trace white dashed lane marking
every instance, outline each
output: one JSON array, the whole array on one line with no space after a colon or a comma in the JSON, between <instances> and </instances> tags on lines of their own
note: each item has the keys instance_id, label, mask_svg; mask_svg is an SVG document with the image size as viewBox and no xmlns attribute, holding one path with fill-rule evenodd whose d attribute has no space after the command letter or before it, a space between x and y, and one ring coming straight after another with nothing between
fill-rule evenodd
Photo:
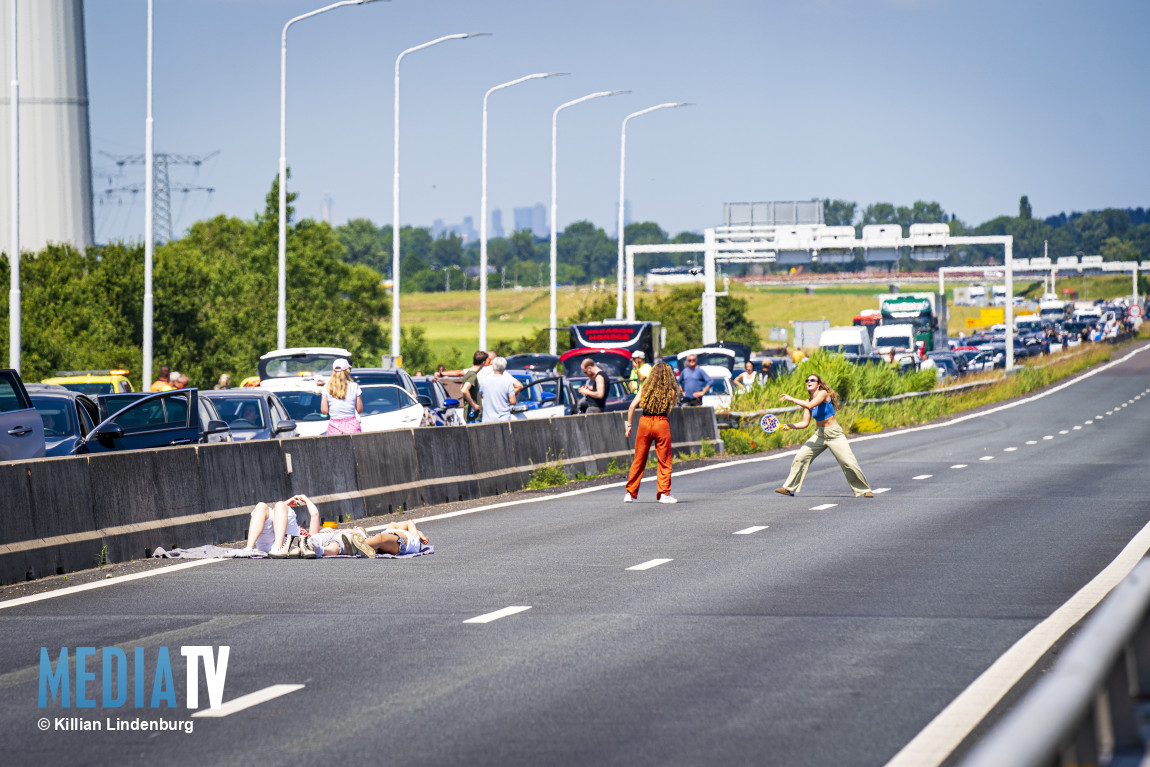
<instances>
[{"instance_id":1,"label":"white dashed lane marking","mask_svg":"<svg viewBox=\"0 0 1150 767\"><path fill-rule=\"evenodd\" d=\"M994 456L983 456L978 460L983 461L989 461L994 459Z\"/></svg>"},{"instance_id":2,"label":"white dashed lane marking","mask_svg":"<svg viewBox=\"0 0 1150 767\"><path fill-rule=\"evenodd\" d=\"M876 495L890 491L891 488L887 488L875 488L871 491Z\"/></svg>"},{"instance_id":3,"label":"white dashed lane marking","mask_svg":"<svg viewBox=\"0 0 1150 767\"><path fill-rule=\"evenodd\" d=\"M1060 435L1064 435L1069 434L1069 431L1067 430L1061 430L1058 432Z\"/></svg>"},{"instance_id":4,"label":"white dashed lane marking","mask_svg":"<svg viewBox=\"0 0 1150 767\"><path fill-rule=\"evenodd\" d=\"M1013 446L1009 447L1004 448L1004 452L1013 452L1018 450L1018 448Z\"/></svg>"},{"instance_id":5,"label":"white dashed lane marking","mask_svg":"<svg viewBox=\"0 0 1150 767\"><path fill-rule=\"evenodd\" d=\"M277 684L237 698L223 704L220 708L203 710L193 714L192 717L215 718L224 717L259 704L303 688L304 684Z\"/></svg>"},{"instance_id":6,"label":"white dashed lane marking","mask_svg":"<svg viewBox=\"0 0 1150 767\"><path fill-rule=\"evenodd\" d=\"M1029 445L1036 445L1038 441L1034 440L1029 440L1024 444Z\"/></svg>"},{"instance_id":7,"label":"white dashed lane marking","mask_svg":"<svg viewBox=\"0 0 1150 767\"><path fill-rule=\"evenodd\" d=\"M918 475L912 478L914 480L923 480L931 478L934 475L928 474L924 474L922 475Z\"/></svg>"},{"instance_id":8,"label":"white dashed lane marking","mask_svg":"<svg viewBox=\"0 0 1150 767\"><path fill-rule=\"evenodd\" d=\"M768 529L769 526L753 526L735 532L732 534L741 535L748 535L763 530Z\"/></svg>"},{"instance_id":9,"label":"white dashed lane marking","mask_svg":"<svg viewBox=\"0 0 1150 767\"><path fill-rule=\"evenodd\" d=\"M650 569L657 566L673 561L673 559L667 558L662 558L658 559L654 559L625 569L632 571L638 571Z\"/></svg>"},{"instance_id":10,"label":"white dashed lane marking","mask_svg":"<svg viewBox=\"0 0 1150 767\"><path fill-rule=\"evenodd\" d=\"M965 464L958 464L950 466L951 469L962 469L967 467L969 465Z\"/></svg>"},{"instance_id":11,"label":"white dashed lane marking","mask_svg":"<svg viewBox=\"0 0 1150 767\"><path fill-rule=\"evenodd\" d=\"M839 504L833 503L826 503L828 504L823 504L810 508L811 511L818 511L827 510L831 508L835 507Z\"/></svg>"},{"instance_id":12,"label":"white dashed lane marking","mask_svg":"<svg viewBox=\"0 0 1150 767\"><path fill-rule=\"evenodd\" d=\"M1081 430L1082 428L1082 426L1080 425L1076 425L1071 428L1074 430Z\"/></svg>"},{"instance_id":13,"label":"white dashed lane marking","mask_svg":"<svg viewBox=\"0 0 1150 767\"><path fill-rule=\"evenodd\" d=\"M1092 420L1088 420L1083 423L1086 425L1091 425L1095 422Z\"/></svg>"},{"instance_id":14,"label":"white dashed lane marking","mask_svg":"<svg viewBox=\"0 0 1150 767\"><path fill-rule=\"evenodd\" d=\"M1055 436L1051 435L1045 435L1043 438L1043 440L1053 440Z\"/></svg>"},{"instance_id":15,"label":"white dashed lane marking","mask_svg":"<svg viewBox=\"0 0 1150 767\"><path fill-rule=\"evenodd\" d=\"M515 614L531 609L531 606L511 606L489 613L474 617L463 621L463 623L470 624L484 624Z\"/></svg>"}]
</instances>

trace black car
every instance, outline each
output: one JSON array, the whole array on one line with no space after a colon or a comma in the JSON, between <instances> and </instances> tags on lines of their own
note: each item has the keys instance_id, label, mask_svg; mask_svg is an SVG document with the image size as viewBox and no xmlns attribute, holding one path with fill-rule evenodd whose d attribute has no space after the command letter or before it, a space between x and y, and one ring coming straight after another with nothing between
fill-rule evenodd
<instances>
[{"instance_id":1,"label":"black car","mask_svg":"<svg viewBox=\"0 0 1150 767\"><path fill-rule=\"evenodd\" d=\"M76 455L78 447L99 420L97 405L91 397L58 385L46 384L28 384L26 388L31 401L43 420L46 452L46 457L54 457Z\"/></svg>"},{"instance_id":2,"label":"black car","mask_svg":"<svg viewBox=\"0 0 1150 767\"><path fill-rule=\"evenodd\" d=\"M446 390L442 384L432 376L419 376L412 379L418 392L417 400L426 407L430 418L430 425L440 426L451 425L465 425L460 400L449 397Z\"/></svg>"},{"instance_id":3,"label":"black car","mask_svg":"<svg viewBox=\"0 0 1150 767\"><path fill-rule=\"evenodd\" d=\"M559 366L560 357L556 355L537 353L526 353L507 356L507 370L524 370L547 374L553 374Z\"/></svg>"},{"instance_id":4,"label":"black car","mask_svg":"<svg viewBox=\"0 0 1150 767\"><path fill-rule=\"evenodd\" d=\"M254 388L233 388L200 392L200 400L208 402L216 408L220 419L228 423L233 439L239 441L293 437L299 436L296 425L275 393Z\"/></svg>"},{"instance_id":5,"label":"black car","mask_svg":"<svg viewBox=\"0 0 1150 767\"><path fill-rule=\"evenodd\" d=\"M156 447L207 443L218 435L231 434L228 424L222 420L214 419L204 420L204 415L214 413L214 407L201 408L198 389L190 388L154 393L126 393L98 395L96 399L99 413L103 419L83 440L77 448L76 453L95 453Z\"/></svg>"},{"instance_id":6,"label":"black car","mask_svg":"<svg viewBox=\"0 0 1150 767\"><path fill-rule=\"evenodd\" d=\"M410 374L402 368L352 368L351 373L352 380L361 385L378 384L389 384L398 386L408 391L412 396L417 398L420 394Z\"/></svg>"}]
</instances>

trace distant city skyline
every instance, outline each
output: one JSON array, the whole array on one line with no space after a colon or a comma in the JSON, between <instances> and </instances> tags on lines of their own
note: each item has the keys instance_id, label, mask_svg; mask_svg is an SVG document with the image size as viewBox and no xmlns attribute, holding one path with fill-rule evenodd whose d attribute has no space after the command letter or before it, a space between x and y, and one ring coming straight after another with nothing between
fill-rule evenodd
<instances>
[{"instance_id":1,"label":"distant city skyline","mask_svg":"<svg viewBox=\"0 0 1150 767\"><path fill-rule=\"evenodd\" d=\"M696 106L644 115L628 124L626 191L639 221L654 221L670 234L717 225L725 202L831 198L859 203L934 201L969 224L1017 213L1019 196L1029 195L1036 218L1091 209L1146 206L1150 163L1142 128L1150 122L1150 100L1138 96L1150 64L1150 3L1118 0L1087 7L1064 0L1000 3L989 0L831 0L798 4L766 0L716 0L712 3L594 0L576 4L540 4L517 0L397 0L342 8L295 25L288 34L287 155L297 216L391 223L393 75L398 52L448 33L483 30L493 36L446 43L404 58L401 74L401 223L408 226L479 218L482 94L495 85L535 72L568 71L571 76L527 83L494 94L489 103L489 209L507 211L550 199L551 117L557 105L598 90L627 89L630 94L565 109L558 119L558 229L583 219L612 234L616 228L621 122L626 115L662 102L687 100ZM262 211L278 166L279 38L285 21L324 5L317 0L155 0L155 131L157 152L218 156L198 168L180 168L171 181L213 188L215 192L172 192L172 214L176 237L194 221L220 214L249 218ZM142 180L142 168L119 169L99 153L139 154L144 146L145 3L86 2L84 12L94 193ZM141 194L115 194L96 209L96 240L140 240L144 223Z\"/></svg>"}]
</instances>

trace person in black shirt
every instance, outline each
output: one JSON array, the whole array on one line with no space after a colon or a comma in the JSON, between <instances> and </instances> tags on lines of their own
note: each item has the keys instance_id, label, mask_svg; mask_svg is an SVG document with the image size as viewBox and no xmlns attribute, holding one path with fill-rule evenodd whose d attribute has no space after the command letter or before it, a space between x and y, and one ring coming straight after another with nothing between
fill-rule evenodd
<instances>
[{"instance_id":1,"label":"person in black shirt","mask_svg":"<svg viewBox=\"0 0 1150 767\"><path fill-rule=\"evenodd\" d=\"M581 367L588 380L587 384L579 388L578 392L583 395L586 401L586 408L580 408L581 412L592 413L598 413L605 412L606 408L608 381L607 376L597 364L591 359L587 358L582 363Z\"/></svg>"}]
</instances>

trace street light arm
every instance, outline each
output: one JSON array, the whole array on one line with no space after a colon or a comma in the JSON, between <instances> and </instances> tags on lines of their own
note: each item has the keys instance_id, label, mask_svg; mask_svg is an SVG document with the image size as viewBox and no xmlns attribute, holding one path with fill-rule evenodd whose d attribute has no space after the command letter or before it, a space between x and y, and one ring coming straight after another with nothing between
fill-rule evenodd
<instances>
[{"instance_id":1,"label":"street light arm","mask_svg":"<svg viewBox=\"0 0 1150 767\"><path fill-rule=\"evenodd\" d=\"M633 118L647 114L658 110L670 108L675 108L694 105L693 103L687 102L669 102L647 108L633 113L627 116L624 120L624 130L627 122Z\"/></svg>"},{"instance_id":2,"label":"street light arm","mask_svg":"<svg viewBox=\"0 0 1150 767\"><path fill-rule=\"evenodd\" d=\"M284 25L282 36L282 44L286 47L286 37L288 29L291 25L297 22L332 10L339 7L351 5L361 5L378 1L376 0L342 0L340 1L291 19Z\"/></svg>"},{"instance_id":3,"label":"street light arm","mask_svg":"<svg viewBox=\"0 0 1150 767\"><path fill-rule=\"evenodd\" d=\"M451 40L485 36L491 36L493 33L480 32L478 33L460 33L444 36L405 50L399 54L396 60L396 77L399 73L399 66L402 59L408 54L434 46L447 41Z\"/></svg>"},{"instance_id":4,"label":"street light arm","mask_svg":"<svg viewBox=\"0 0 1150 767\"><path fill-rule=\"evenodd\" d=\"M495 92L524 82L536 79L544 79L554 77L571 75L566 72L554 72L552 73L538 73L526 76L492 87L485 93L484 100L485 107L489 96Z\"/></svg>"},{"instance_id":5,"label":"street light arm","mask_svg":"<svg viewBox=\"0 0 1150 767\"><path fill-rule=\"evenodd\" d=\"M556 108L553 116L557 118L558 113L563 110L570 107L586 101L598 98L631 93L629 90L617 90L615 91L606 91L594 93L585 96L565 103Z\"/></svg>"}]
</instances>

